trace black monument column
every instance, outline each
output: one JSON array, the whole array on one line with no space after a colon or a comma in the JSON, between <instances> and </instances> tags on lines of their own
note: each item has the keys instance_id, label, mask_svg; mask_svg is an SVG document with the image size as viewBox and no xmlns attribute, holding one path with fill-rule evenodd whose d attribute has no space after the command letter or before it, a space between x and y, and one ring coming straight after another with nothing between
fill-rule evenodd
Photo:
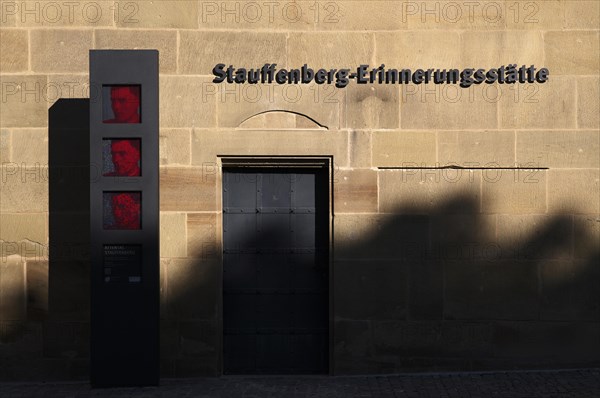
<instances>
[{"instance_id":1,"label":"black monument column","mask_svg":"<svg viewBox=\"0 0 600 398\"><path fill-rule=\"evenodd\" d=\"M90 195L91 247L91 382L94 387L157 385L159 380L159 166L158 50L90 50L90 149L91 175Z\"/></svg>"}]
</instances>

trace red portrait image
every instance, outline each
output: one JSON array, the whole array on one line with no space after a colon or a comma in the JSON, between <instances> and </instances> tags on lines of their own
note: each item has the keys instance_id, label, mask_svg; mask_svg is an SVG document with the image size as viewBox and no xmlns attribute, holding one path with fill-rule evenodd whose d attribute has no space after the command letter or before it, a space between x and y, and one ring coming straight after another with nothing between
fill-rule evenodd
<instances>
[{"instance_id":1,"label":"red portrait image","mask_svg":"<svg viewBox=\"0 0 600 398\"><path fill-rule=\"evenodd\" d=\"M128 86L120 85L118 86L103 86L103 98L110 98L110 107L106 104L103 105L103 123L141 123L140 111L141 95L141 90L139 85L132 85Z\"/></svg>"},{"instance_id":2,"label":"red portrait image","mask_svg":"<svg viewBox=\"0 0 600 398\"><path fill-rule=\"evenodd\" d=\"M141 139L109 139L104 141L103 150L103 176L141 176Z\"/></svg>"},{"instance_id":3,"label":"red portrait image","mask_svg":"<svg viewBox=\"0 0 600 398\"><path fill-rule=\"evenodd\" d=\"M103 215L104 229L125 230L139 230L141 227L141 192L110 192L104 194L104 213Z\"/></svg>"}]
</instances>

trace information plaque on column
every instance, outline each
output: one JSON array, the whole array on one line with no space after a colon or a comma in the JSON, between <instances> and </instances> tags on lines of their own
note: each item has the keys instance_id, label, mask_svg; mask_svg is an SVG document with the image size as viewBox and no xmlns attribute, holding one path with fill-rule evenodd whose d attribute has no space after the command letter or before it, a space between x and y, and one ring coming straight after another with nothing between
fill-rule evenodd
<instances>
[{"instance_id":1,"label":"information plaque on column","mask_svg":"<svg viewBox=\"0 0 600 398\"><path fill-rule=\"evenodd\" d=\"M91 257L91 385L98 387L158 385L159 377L159 143L158 50L90 50L90 143L91 179L90 187Z\"/></svg>"}]
</instances>

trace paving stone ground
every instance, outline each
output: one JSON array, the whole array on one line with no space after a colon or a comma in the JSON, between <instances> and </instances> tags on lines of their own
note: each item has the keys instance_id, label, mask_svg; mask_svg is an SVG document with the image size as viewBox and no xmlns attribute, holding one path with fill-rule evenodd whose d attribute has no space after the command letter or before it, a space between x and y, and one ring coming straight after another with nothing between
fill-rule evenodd
<instances>
[{"instance_id":1,"label":"paving stone ground","mask_svg":"<svg viewBox=\"0 0 600 398\"><path fill-rule=\"evenodd\" d=\"M334 376L232 377L185 379L164 379L159 387L99 389L91 389L88 383L0 383L0 397L5 398L21 397L68 398L91 397L108 397L115 398L148 397L167 398L171 397L266 398L301 398L318 397L351 398L425 397L430 398L551 398L555 397L600 398L600 369L579 369L575 370L472 373L410 374L375 376Z\"/></svg>"}]
</instances>

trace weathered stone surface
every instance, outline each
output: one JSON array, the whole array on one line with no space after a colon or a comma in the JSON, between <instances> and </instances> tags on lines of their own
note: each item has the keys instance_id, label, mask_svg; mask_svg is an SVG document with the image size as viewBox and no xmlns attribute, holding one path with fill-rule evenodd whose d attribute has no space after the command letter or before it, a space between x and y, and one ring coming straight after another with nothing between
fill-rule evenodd
<instances>
[{"instance_id":1,"label":"weathered stone surface","mask_svg":"<svg viewBox=\"0 0 600 398\"><path fill-rule=\"evenodd\" d=\"M496 322L493 336L494 356L500 358L509 358L513 362L520 358L528 358L535 357L549 359L559 357L566 361L589 360L597 357L600 347L597 337L600 333L600 328L597 322L560 322L538 321L536 322Z\"/></svg>"},{"instance_id":2,"label":"weathered stone surface","mask_svg":"<svg viewBox=\"0 0 600 398\"><path fill-rule=\"evenodd\" d=\"M92 40L93 34L91 30L79 30L71 29L67 30L45 29L35 29L30 32L31 42L31 69L35 72L86 72L89 68L89 51L93 46Z\"/></svg>"},{"instance_id":3,"label":"weathered stone surface","mask_svg":"<svg viewBox=\"0 0 600 398\"><path fill-rule=\"evenodd\" d=\"M299 30L309 30L314 29L315 23L323 20L328 21L327 25L337 24L336 11L340 9L336 5L328 7L328 3L293 2L281 1L263 2L226 0L220 2L200 1L200 12L199 25L201 29L251 30L255 29L292 31Z\"/></svg>"},{"instance_id":4,"label":"weathered stone surface","mask_svg":"<svg viewBox=\"0 0 600 398\"><path fill-rule=\"evenodd\" d=\"M11 161L20 165L24 163L29 166L39 165L45 168L48 164L48 130L44 128L34 129L12 129L12 152Z\"/></svg>"},{"instance_id":5,"label":"weathered stone surface","mask_svg":"<svg viewBox=\"0 0 600 398\"><path fill-rule=\"evenodd\" d=\"M508 89L506 85L502 87L502 95L498 101L500 128L527 129L546 128L550 129L575 128L577 116L576 101L576 90L572 78L552 76L554 69L550 68L551 77L547 82L542 84L520 85L514 86L514 89Z\"/></svg>"},{"instance_id":6,"label":"weathered stone surface","mask_svg":"<svg viewBox=\"0 0 600 398\"><path fill-rule=\"evenodd\" d=\"M4 73L9 72L23 72L28 70L29 65L28 56L29 52L28 45L28 32L25 30L3 30L0 31L0 52L2 56L0 60L0 71ZM4 15L0 18L0 19L4 19Z\"/></svg>"},{"instance_id":7,"label":"weathered stone surface","mask_svg":"<svg viewBox=\"0 0 600 398\"><path fill-rule=\"evenodd\" d=\"M46 244L48 238L47 221L48 217L46 213L28 213L12 214L3 212L0 221L0 240L8 242L19 242L23 240L28 240L42 244Z\"/></svg>"},{"instance_id":8,"label":"weathered stone surface","mask_svg":"<svg viewBox=\"0 0 600 398\"><path fill-rule=\"evenodd\" d=\"M12 143L11 134L8 129L0 129L0 163L6 163L11 161L11 151Z\"/></svg>"},{"instance_id":9,"label":"weathered stone surface","mask_svg":"<svg viewBox=\"0 0 600 398\"><path fill-rule=\"evenodd\" d=\"M205 259L213 259L217 257L217 239L218 233L221 229L221 224L217 222L217 215L213 214L188 213L187 218L187 249L189 257Z\"/></svg>"},{"instance_id":10,"label":"weathered stone surface","mask_svg":"<svg viewBox=\"0 0 600 398\"><path fill-rule=\"evenodd\" d=\"M597 75L596 77L582 77L577 79L577 103L578 107L577 124L578 128L593 128L598 129L600 126L600 112L597 111L600 109L600 80Z\"/></svg>"},{"instance_id":11,"label":"weathered stone surface","mask_svg":"<svg viewBox=\"0 0 600 398\"><path fill-rule=\"evenodd\" d=\"M441 214L431 217L430 222L432 258L441 261L471 261L475 260L494 261L500 258L500 252L501 248L496 238L497 217L475 214L446 215L441 212Z\"/></svg>"},{"instance_id":12,"label":"weathered stone surface","mask_svg":"<svg viewBox=\"0 0 600 398\"><path fill-rule=\"evenodd\" d=\"M580 169L576 170L548 170L548 212L552 213L575 214L589 214L600 213L600 170L596 169Z\"/></svg>"},{"instance_id":13,"label":"weathered stone surface","mask_svg":"<svg viewBox=\"0 0 600 398\"><path fill-rule=\"evenodd\" d=\"M214 90L215 85L211 83L211 79L203 77L181 76L162 76L160 80L160 121L161 127L211 127L216 125L216 98L214 94L210 95L211 86Z\"/></svg>"},{"instance_id":14,"label":"weathered stone surface","mask_svg":"<svg viewBox=\"0 0 600 398\"><path fill-rule=\"evenodd\" d=\"M351 84L347 87L346 104L346 116L345 127L356 129L376 128L383 129L393 129L399 127L400 106L399 93L399 87L396 85L359 85Z\"/></svg>"},{"instance_id":15,"label":"weathered stone surface","mask_svg":"<svg viewBox=\"0 0 600 398\"><path fill-rule=\"evenodd\" d=\"M572 225L573 221L571 216L557 217L543 214L511 215L499 214L498 219L497 236L503 258L513 258L517 260L544 259L572 259L573 238Z\"/></svg>"},{"instance_id":16,"label":"weathered stone surface","mask_svg":"<svg viewBox=\"0 0 600 398\"><path fill-rule=\"evenodd\" d=\"M396 3L396 7L401 7L402 13L402 26L412 30L423 30L427 29L444 30L462 29L469 30L496 30L504 28L506 24L507 15L505 10L505 6L502 2L486 1L481 1L470 3L447 1L428 1L424 2L410 2Z\"/></svg>"},{"instance_id":17,"label":"weathered stone surface","mask_svg":"<svg viewBox=\"0 0 600 398\"><path fill-rule=\"evenodd\" d=\"M373 132L372 137L373 146L372 153L372 165L378 167L422 167L427 166L432 167L436 165L437 158L436 153L436 134L432 132L416 132L397 130L395 131L377 131Z\"/></svg>"},{"instance_id":18,"label":"weathered stone surface","mask_svg":"<svg viewBox=\"0 0 600 398\"><path fill-rule=\"evenodd\" d=\"M280 113L289 113L312 120L320 127L335 131L340 125L340 115L344 108L343 103L346 95L343 89L338 89L333 85L317 85L313 83L306 85L247 84L228 85L209 83L203 85L203 101L213 100L217 102L217 118L219 127L245 127L245 121L265 113L264 125L258 127L263 128L294 128L291 119L281 126L281 120L271 120L288 116ZM316 127L314 123L310 125L311 130ZM277 124L269 124L273 121Z\"/></svg>"},{"instance_id":19,"label":"weathered stone surface","mask_svg":"<svg viewBox=\"0 0 600 398\"><path fill-rule=\"evenodd\" d=\"M497 68L503 65L516 64L518 68L523 65L529 66L534 65L539 68L544 64L544 39L541 31L493 31L489 32L467 32L462 35L462 39L461 46L463 65L469 68Z\"/></svg>"},{"instance_id":20,"label":"weathered stone surface","mask_svg":"<svg viewBox=\"0 0 600 398\"><path fill-rule=\"evenodd\" d=\"M402 261L408 264L420 264L427 256L429 252L429 220L428 216L410 215L400 215L365 214L361 215L339 215L334 218L334 242L336 242L335 253L336 261L341 260L373 259Z\"/></svg>"},{"instance_id":21,"label":"weathered stone surface","mask_svg":"<svg viewBox=\"0 0 600 398\"><path fill-rule=\"evenodd\" d=\"M167 277L168 291L168 303L169 313L177 319L183 320L202 319L210 319L216 316L218 278L218 267L216 262L212 261L204 261L200 259L171 259L168 265Z\"/></svg>"},{"instance_id":22,"label":"weathered stone surface","mask_svg":"<svg viewBox=\"0 0 600 398\"><path fill-rule=\"evenodd\" d=\"M160 142L160 165L189 165L191 156L191 129L161 129L159 138Z\"/></svg>"},{"instance_id":23,"label":"weathered stone surface","mask_svg":"<svg viewBox=\"0 0 600 398\"><path fill-rule=\"evenodd\" d=\"M158 1L139 1L133 2L115 3L118 9L118 18L115 18L116 26L120 28L167 28L194 29L198 28L198 2L190 0L172 1L174 2Z\"/></svg>"},{"instance_id":24,"label":"weathered stone surface","mask_svg":"<svg viewBox=\"0 0 600 398\"><path fill-rule=\"evenodd\" d=\"M82 74L52 74L48 76L48 82L46 86L46 99L50 106L59 99L64 98L90 98L90 102L99 101L100 99L101 88L95 87L90 87L89 78L89 74Z\"/></svg>"},{"instance_id":25,"label":"weathered stone surface","mask_svg":"<svg viewBox=\"0 0 600 398\"><path fill-rule=\"evenodd\" d=\"M517 164L521 166L527 165L541 167L566 168L600 168L600 159L598 155L600 151L600 133L596 131L545 131L516 131L517 143L516 147L517 155Z\"/></svg>"},{"instance_id":26,"label":"weathered stone surface","mask_svg":"<svg viewBox=\"0 0 600 398\"><path fill-rule=\"evenodd\" d=\"M211 75L216 64L223 63L227 69L230 64L235 68L262 68L265 63L277 64L277 69L286 68L286 34L270 33L239 32L180 31L179 47L179 61L180 73L188 74ZM293 68L303 66L299 64Z\"/></svg>"},{"instance_id":27,"label":"weathered stone surface","mask_svg":"<svg viewBox=\"0 0 600 398\"><path fill-rule=\"evenodd\" d=\"M353 261L335 262L335 291L336 317L347 319L361 320L370 319L405 319L407 315L409 280L408 268L400 262L390 261Z\"/></svg>"},{"instance_id":28,"label":"weathered stone surface","mask_svg":"<svg viewBox=\"0 0 600 398\"><path fill-rule=\"evenodd\" d=\"M515 162L515 140L513 131L439 131L437 135L438 149L438 161L441 166L450 165L457 165L465 167L513 167Z\"/></svg>"},{"instance_id":29,"label":"weathered stone surface","mask_svg":"<svg viewBox=\"0 0 600 398\"><path fill-rule=\"evenodd\" d=\"M444 269L445 279L445 290L444 313L446 319L463 319L496 320L500 319L523 320L536 319L539 311L538 290L537 264L533 262L521 262L517 263L509 262L459 262L447 262Z\"/></svg>"},{"instance_id":30,"label":"weathered stone surface","mask_svg":"<svg viewBox=\"0 0 600 398\"><path fill-rule=\"evenodd\" d=\"M201 168L185 168L161 167L160 172L160 203L161 211L214 211L216 208L216 197L215 174L206 172Z\"/></svg>"},{"instance_id":31,"label":"weathered stone surface","mask_svg":"<svg viewBox=\"0 0 600 398\"><path fill-rule=\"evenodd\" d=\"M497 107L500 88L496 85L488 85L472 86L468 89L462 88L457 84L441 85L418 85L410 84L401 86L401 128L406 129L438 129L442 130L457 129L498 129L498 122Z\"/></svg>"},{"instance_id":32,"label":"weathered stone surface","mask_svg":"<svg viewBox=\"0 0 600 398\"><path fill-rule=\"evenodd\" d=\"M372 131L362 131L350 130L348 133L349 157L349 167L371 167L372 163Z\"/></svg>"},{"instance_id":33,"label":"weathered stone surface","mask_svg":"<svg viewBox=\"0 0 600 398\"><path fill-rule=\"evenodd\" d=\"M368 4L351 0L343 0L329 3L317 3L318 10L307 2L305 6L309 12L308 17L312 16L317 23L316 26L317 30L340 31L357 31L396 30L404 26L402 23L402 9L397 1L375 1Z\"/></svg>"},{"instance_id":34,"label":"weathered stone surface","mask_svg":"<svg viewBox=\"0 0 600 398\"><path fill-rule=\"evenodd\" d=\"M194 129L192 140L192 165L202 165L205 170L215 173L217 155L240 156L251 155L255 156L270 155L295 156L310 155L314 156L323 155L332 155L334 164L341 167L347 165L347 133L342 131L309 130L285 131L220 131L216 132L208 130Z\"/></svg>"},{"instance_id":35,"label":"weathered stone surface","mask_svg":"<svg viewBox=\"0 0 600 398\"><path fill-rule=\"evenodd\" d=\"M376 53L375 62L371 67L376 69L381 64L385 64L387 70L392 69L408 69L412 70L434 68L447 69L460 67L462 63L460 51L457 51L457 46L460 42L460 35L454 32L429 30L429 31L389 32L375 34ZM368 64L366 57L362 62L351 64L352 65Z\"/></svg>"},{"instance_id":36,"label":"weathered stone surface","mask_svg":"<svg viewBox=\"0 0 600 398\"><path fill-rule=\"evenodd\" d=\"M27 314L29 319L39 320L43 320L48 311L48 297L49 279L48 275L49 271L49 261L40 261L28 260L26 266L27 307Z\"/></svg>"},{"instance_id":37,"label":"weathered stone surface","mask_svg":"<svg viewBox=\"0 0 600 398\"><path fill-rule=\"evenodd\" d=\"M335 374L346 374L359 373L372 370L373 363L365 363L365 358L371 357L373 352L373 334L371 328L371 322L363 320L356 321L352 320L343 320L337 317L334 326L336 331L334 339L334 345L333 349L336 360L334 370Z\"/></svg>"},{"instance_id":38,"label":"weathered stone surface","mask_svg":"<svg viewBox=\"0 0 600 398\"><path fill-rule=\"evenodd\" d=\"M24 212L44 212L48 211L48 168L34 165L27 165L24 167L15 163L7 163L2 166L0 170L4 178L0 182L0 208L2 213L9 212L19 213Z\"/></svg>"},{"instance_id":39,"label":"weathered stone surface","mask_svg":"<svg viewBox=\"0 0 600 398\"><path fill-rule=\"evenodd\" d=\"M6 15L7 18L15 18L16 22L16 26L31 27L61 28L68 27L86 27L111 26L118 15L113 7L114 2L101 0L91 2L66 2L36 1L29 0L21 2L10 2L15 3L17 12L13 15Z\"/></svg>"},{"instance_id":40,"label":"weathered stone surface","mask_svg":"<svg viewBox=\"0 0 600 398\"><path fill-rule=\"evenodd\" d=\"M25 263L20 256L14 255L6 257L3 255L0 264L0 321L7 321L24 320L26 317L26 304L27 304Z\"/></svg>"},{"instance_id":41,"label":"weathered stone surface","mask_svg":"<svg viewBox=\"0 0 600 398\"><path fill-rule=\"evenodd\" d=\"M407 170L379 170L379 210L384 213L413 214L435 214L443 209L447 212L454 214L468 214L479 211L480 186L481 174L478 170L450 170L411 169Z\"/></svg>"},{"instance_id":42,"label":"weathered stone surface","mask_svg":"<svg viewBox=\"0 0 600 398\"><path fill-rule=\"evenodd\" d=\"M507 29L514 30L530 30L534 31L551 30L559 30L563 28L564 22L564 4L569 2L558 0L546 0L538 2L530 2L526 0L520 0L516 1L507 1L502 4L503 12L505 16ZM491 9L489 11L490 17L495 16L495 10Z\"/></svg>"},{"instance_id":43,"label":"weathered stone surface","mask_svg":"<svg viewBox=\"0 0 600 398\"><path fill-rule=\"evenodd\" d=\"M486 213L508 213L512 214L529 213L542 213L546 211L546 180L547 176L545 170L532 169L504 170L482 170L483 181L482 184L482 211Z\"/></svg>"},{"instance_id":44,"label":"weathered stone surface","mask_svg":"<svg viewBox=\"0 0 600 398\"><path fill-rule=\"evenodd\" d=\"M574 259L592 260L599 255L598 241L600 241L600 216L596 214L591 214L587 215L574 215Z\"/></svg>"},{"instance_id":45,"label":"weathered stone surface","mask_svg":"<svg viewBox=\"0 0 600 398\"><path fill-rule=\"evenodd\" d=\"M14 1L8 0L0 0L0 6L2 10L2 16L0 19L0 27L12 27L16 26L16 22L19 17L17 12L18 8L18 3Z\"/></svg>"},{"instance_id":46,"label":"weathered stone surface","mask_svg":"<svg viewBox=\"0 0 600 398\"><path fill-rule=\"evenodd\" d=\"M95 30L95 49L155 49L159 51L159 67L160 73L175 73L177 70L177 32L165 30L160 31L150 30L120 30L109 29L105 30Z\"/></svg>"},{"instance_id":47,"label":"weathered stone surface","mask_svg":"<svg viewBox=\"0 0 600 398\"><path fill-rule=\"evenodd\" d=\"M2 105L0 111L0 127L42 127L47 126L47 115L48 105L46 101L46 92L47 76L43 75L4 75L0 77L0 85Z\"/></svg>"},{"instance_id":48,"label":"weathered stone surface","mask_svg":"<svg viewBox=\"0 0 600 398\"><path fill-rule=\"evenodd\" d=\"M600 3L594 0L584 0L575 2L571 1L567 1L563 2L565 10L565 28L570 29L597 29L600 24Z\"/></svg>"},{"instance_id":49,"label":"weathered stone surface","mask_svg":"<svg viewBox=\"0 0 600 398\"><path fill-rule=\"evenodd\" d=\"M547 32L545 35L545 49L546 65L554 75L588 75L597 74L600 67L600 52L599 32L597 31L567 31Z\"/></svg>"},{"instance_id":50,"label":"weathered stone surface","mask_svg":"<svg viewBox=\"0 0 600 398\"><path fill-rule=\"evenodd\" d=\"M289 57L288 60L290 68L299 68L305 64L316 70L320 68L328 69L349 68L355 68L362 64L367 64L371 61L374 50L373 45L373 35L368 33L348 32L341 35L330 32L317 32L313 33L299 33L290 36L287 44Z\"/></svg>"},{"instance_id":51,"label":"weathered stone surface","mask_svg":"<svg viewBox=\"0 0 600 398\"><path fill-rule=\"evenodd\" d=\"M597 320L600 309L599 295L597 289L597 282L600 277L598 267L593 264L580 261L550 261L541 265L541 319L561 321L572 320Z\"/></svg>"},{"instance_id":52,"label":"weathered stone surface","mask_svg":"<svg viewBox=\"0 0 600 398\"><path fill-rule=\"evenodd\" d=\"M345 213L373 213L377 212L378 203L377 196L377 172L370 169L355 169L351 170L336 170L333 177L334 195L334 214Z\"/></svg>"},{"instance_id":53,"label":"weathered stone surface","mask_svg":"<svg viewBox=\"0 0 600 398\"><path fill-rule=\"evenodd\" d=\"M166 213L164 212L160 214L160 257L187 257L186 224L186 214L182 213Z\"/></svg>"}]
</instances>

